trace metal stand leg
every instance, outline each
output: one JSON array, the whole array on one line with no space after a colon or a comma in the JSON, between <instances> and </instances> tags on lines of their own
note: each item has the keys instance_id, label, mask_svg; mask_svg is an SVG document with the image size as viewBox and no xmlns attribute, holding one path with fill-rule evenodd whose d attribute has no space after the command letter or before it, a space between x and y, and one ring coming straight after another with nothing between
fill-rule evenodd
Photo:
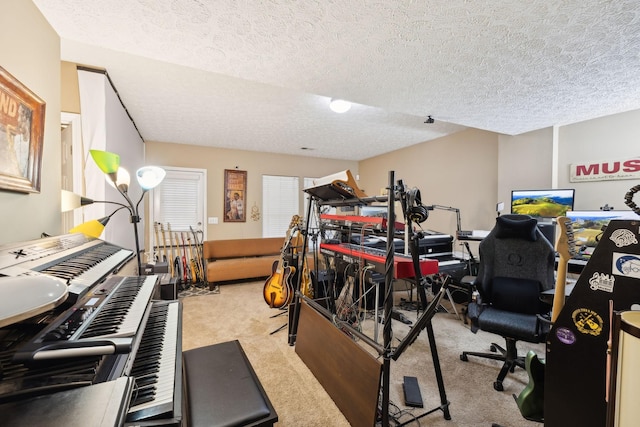
<instances>
[{"instance_id":1,"label":"metal stand leg","mask_svg":"<svg viewBox=\"0 0 640 427\"><path fill-rule=\"evenodd\" d=\"M451 308L456 316L457 320L461 320L461 318L457 310L455 303L454 303L450 289L447 289L446 292L448 298L451 305ZM442 303L439 305L449 313L449 311Z\"/></svg>"}]
</instances>

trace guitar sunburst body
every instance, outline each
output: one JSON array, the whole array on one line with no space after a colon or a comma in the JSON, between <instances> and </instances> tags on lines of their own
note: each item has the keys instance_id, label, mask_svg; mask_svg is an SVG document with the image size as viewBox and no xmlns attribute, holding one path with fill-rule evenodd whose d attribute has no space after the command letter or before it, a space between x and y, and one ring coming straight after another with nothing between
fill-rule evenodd
<instances>
[{"instance_id":1,"label":"guitar sunburst body","mask_svg":"<svg viewBox=\"0 0 640 427\"><path fill-rule=\"evenodd\" d=\"M291 282L291 278L295 273L296 269L285 262L285 253L290 247L293 235L292 231L297 228L300 222L300 216L294 215L287 231L284 243L281 250L280 258L272 264L272 273L266 280L263 290L263 295L266 303L272 308L280 308L289 304L293 298L294 288Z\"/></svg>"},{"instance_id":2,"label":"guitar sunburst body","mask_svg":"<svg viewBox=\"0 0 640 427\"><path fill-rule=\"evenodd\" d=\"M309 298L314 298L314 292L313 287L311 283L311 279L306 258L303 261L303 268L301 274L302 274L301 278L300 289L301 294Z\"/></svg>"},{"instance_id":3,"label":"guitar sunburst body","mask_svg":"<svg viewBox=\"0 0 640 427\"><path fill-rule=\"evenodd\" d=\"M295 268L290 266L281 266L281 260L273 262L272 273L265 283L264 290L264 298L266 303L272 308L280 308L286 306L291 302L293 294L292 289L291 278L295 272Z\"/></svg>"}]
</instances>

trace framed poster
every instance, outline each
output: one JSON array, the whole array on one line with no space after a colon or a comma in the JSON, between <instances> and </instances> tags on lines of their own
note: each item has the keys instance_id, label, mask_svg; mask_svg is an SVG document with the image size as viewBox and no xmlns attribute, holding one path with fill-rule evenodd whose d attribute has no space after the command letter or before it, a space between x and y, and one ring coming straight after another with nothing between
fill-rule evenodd
<instances>
[{"instance_id":1,"label":"framed poster","mask_svg":"<svg viewBox=\"0 0 640 427\"><path fill-rule=\"evenodd\" d=\"M35 193L40 192L45 111L45 102L23 85L2 67L0 67L0 190L28 193Z\"/></svg>"},{"instance_id":2,"label":"framed poster","mask_svg":"<svg viewBox=\"0 0 640 427\"><path fill-rule=\"evenodd\" d=\"M225 169L224 174L224 222L246 222L246 212L245 208L246 204L246 194L247 172L238 170L231 170Z\"/></svg>"}]
</instances>

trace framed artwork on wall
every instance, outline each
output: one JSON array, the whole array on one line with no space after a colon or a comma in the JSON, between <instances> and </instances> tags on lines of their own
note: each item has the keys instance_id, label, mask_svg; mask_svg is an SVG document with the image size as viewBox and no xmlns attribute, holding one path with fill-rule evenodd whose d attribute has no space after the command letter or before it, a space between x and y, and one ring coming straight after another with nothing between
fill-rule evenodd
<instances>
[{"instance_id":1,"label":"framed artwork on wall","mask_svg":"<svg viewBox=\"0 0 640 427\"><path fill-rule=\"evenodd\" d=\"M0 190L27 193L40 193L45 111L45 102L0 66Z\"/></svg>"},{"instance_id":2,"label":"framed artwork on wall","mask_svg":"<svg viewBox=\"0 0 640 427\"><path fill-rule=\"evenodd\" d=\"M246 222L246 195L247 173L246 171L234 170L225 169L224 174L224 222Z\"/></svg>"}]
</instances>

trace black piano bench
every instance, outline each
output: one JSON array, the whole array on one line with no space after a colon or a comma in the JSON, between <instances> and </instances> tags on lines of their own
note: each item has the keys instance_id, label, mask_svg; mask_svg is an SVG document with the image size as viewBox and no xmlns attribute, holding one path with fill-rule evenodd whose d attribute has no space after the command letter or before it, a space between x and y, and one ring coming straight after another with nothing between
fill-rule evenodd
<instances>
[{"instance_id":1,"label":"black piano bench","mask_svg":"<svg viewBox=\"0 0 640 427\"><path fill-rule=\"evenodd\" d=\"M236 340L184 351L183 356L184 383L186 388L187 418L189 427L273 426L278 420L278 416L238 340Z\"/></svg>"}]
</instances>

